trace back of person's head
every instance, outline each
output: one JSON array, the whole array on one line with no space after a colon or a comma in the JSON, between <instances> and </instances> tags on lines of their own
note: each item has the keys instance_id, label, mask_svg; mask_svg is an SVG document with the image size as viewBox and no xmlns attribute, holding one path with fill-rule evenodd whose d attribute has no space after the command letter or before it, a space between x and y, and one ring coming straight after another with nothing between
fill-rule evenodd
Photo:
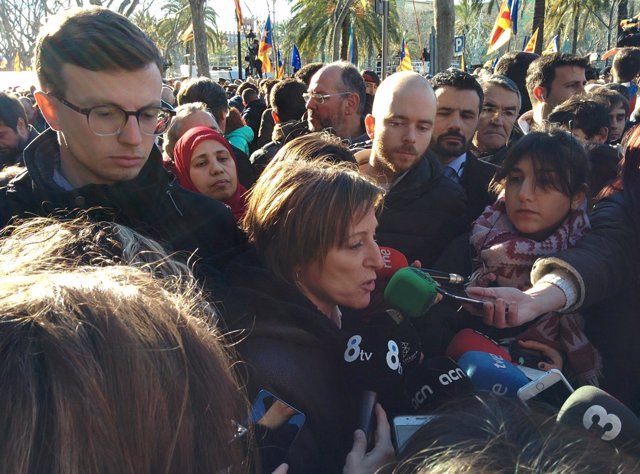
<instances>
[{"instance_id":1,"label":"back of person's head","mask_svg":"<svg viewBox=\"0 0 640 474\"><path fill-rule=\"evenodd\" d=\"M472 75L458 69L450 68L448 70L438 73L431 79L431 83L434 91L435 91L446 86L461 90L471 90L477 92L479 99L479 108L482 109L484 98L484 93L480 84Z\"/></svg>"},{"instance_id":2,"label":"back of person's head","mask_svg":"<svg viewBox=\"0 0 640 474\"><path fill-rule=\"evenodd\" d=\"M568 130L572 133L576 133L579 129L588 141L599 140L602 144L606 141L608 130L610 126L609 110L608 103L595 97L583 94L573 96L554 108L547 118L550 123L554 123Z\"/></svg>"},{"instance_id":3,"label":"back of person's head","mask_svg":"<svg viewBox=\"0 0 640 474\"><path fill-rule=\"evenodd\" d=\"M175 110L175 115L172 119L171 123L164 136L163 148L168 157L173 158L173 152L175 145L179 139L188 129L185 125L192 121L191 119L197 114L202 116L203 121L199 120L190 125L195 126L200 126L211 125L214 129L219 130L219 128L216 120L210 112L206 104L202 102L191 102L178 106Z\"/></svg>"},{"instance_id":4,"label":"back of person's head","mask_svg":"<svg viewBox=\"0 0 640 474\"><path fill-rule=\"evenodd\" d=\"M622 83L625 82L630 82L640 74L640 48L634 47L625 47L616 53L613 60L611 72L612 72L614 82Z\"/></svg>"},{"instance_id":5,"label":"back of person's head","mask_svg":"<svg viewBox=\"0 0 640 474\"><path fill-rule=\"evenodd\" d=\"M123 16L111 10L100 7L69 9L49 19L45 26L40 30L35 47L35 68L41 87L46 91L64 95L66 91L61 70L65 63L93 71L136 71L144 68L150 64L156 64L159 70L163 72L164 64L158 49L151 39L139 28Z\"/></svg>"},{"instance_id":6,"label":"back of person's head","mask_svg":"<svg viewBox=\"0 0 640 474\"><path fill-rule=\"evenodd\" d=\"M638 461L616 451L598 439L590 436L586 432L555 422L555 414L534 406L526 407L519 400L493 396L477 397L457 400L433 413L433 418L410 439L403 453L403 459L391 472L395 474L470 472L492 474L514 472L570 474L577 472L600 472L604 473L633 472L638 469Z\"/></svg>"},{"instance_id":7,"label":"back of person's head","mask_svg":"<svg viewBox=\"0 0 640 474\"><path fill-rule=\"evenodd\" d=\"M251 82L246 81L237 87L236 91L236 95L238 95L242 97L243 92L248 89L254 89L257 93L258 89L257 86Z\"/></svg>"},{"instance_id":8,"label":"back of person's head","mask_svg":"<svg viewBox=\"0 0 640 474\"><path fill-rule=\"evenodd\" d=\"M243 103L246 105L258 99L258 92L254 89L250 88L246 88L242 93L242 95Z\"/></svg>"},{"instance_id":9,"label":"back of person's head","mask_svg":"<svg viewBox=\"0 0 640 474\"><path fill-rule=\"evenodd\" d=\"M380 188L358 172L355 166L348 164L334 164L319 158L312 161L302 158L293 160L277 160L269 163L249 193L247 212L242 223L250 240L275 276L289 283L294 283L296 269L317 260L322 264L330 248L346 245L352 222L364 216L373 208L377 210L381 209L383 194Z\"/></svg>"},{"instance_id":10,"label":"back of person's head","mask_svg":"<svg viewBox=\"0 0 640 474\"><path fill-rule=\"evenodd\" d=\"M529 66L535 59L539 58L539 54L521 51L519 52L510 52L506 53L500 57L494 69L494 74L502 75L508 77L517 84L525 85L527 72Z\"/></svg>"},{"instance_id":11,"label":"back of person's head","mask_svg":"<svg viewBox=\"0 0 640 474\"><path fill-rule=\"evenodd\" d=\"M493 186L496 191L502 190L510 173L521 159L527 156L531 159L534 169L544 177L544 184L570 197L574 197L581 192L585 192L589 174L589 159L583 146L569 133L558 128L549 127L548 131L537 131L528 133L510 146L501 168L497 171L493 181Z\"/></svg>"},{"instance_id":12,"label":"back of person's head","mask_svg":"<svg viewBox=\"0 0 640 474\"><path fill-rule=\"evenodd\" d=\"M221 127L220 118L222 114L226 117L229 107L225 91L221 86L211 79L206 77L191 78L183 83L177 96L178 105L194 102L202 102L206 104L209 110L214 116Z\"/></svg>"},{"instance_id":13,"label":"back of person's head","mask_svg":"<svg viewBox=\"0 0 640 474\"><path fill-rule=\"evenodd\" d=\"M358 164L353 155L340 139L340 138L325 132L313 132L300 137L297 137L287 142L274 156L273 161L284 160L306 160L310 161L319 160L336 163L347 163Z\"/></svg>"},{"instance_id":14,"label":"back of person's head","mask_svg":"<svg viewBox=\"0 0 640 474\"><path fill-rule=\"evenodd\" d=\"M175 286L142 268L122 264L84 265L82 243L90 245L95 241L75 240L78 247L67 259L57 254L58 245L47 246L49 239L59 240L60 227L53 229L44 227L26 244L15 238L3 240L0 250L4 260L12 255L20 262L0 270L0 345L2 356L0 366L3 382L0 399L4 407L0 422L3 426L0 452L6 472L94 473L107 471L118 472L218 472L242 465L238 446L230 443L236 431L233 421L242 419L245 407L229 363L230 355L223 345L221 336L210 324L209 305L195 286L183 285ZM22 254L29 246L49 248L33 250L45 259L46 265L32 262ZM91 260L98 261L103 248L96 246L87 250L99 252ZM48 249L53 250L55 258L47 258ZM75 237L72 232L65 234L68 241Z\"/></svg>"},{"instance_id":15,"label":"back of person's head","mask_svg":"<svg viewBox=\"0 0 640 474\"><path fill-rule=\"evenodd\" d=\"M263 96L267 105L267 107L271 107L270 98L271 91L272 91L275 86L276 85L281 81L278 79L269 78L269 79L265 81L264 85L261 88Z\"/></svg>"},{"instance_id":16,"label":"back of person's head","mask_svg":"<svg viewBox=\"0 0 640 474\"><path fill-rule=\"evenodd\" d=\"M231 107L228 114L226 124L226 128L225 133L229 133L233 131L246 125L245 121L242 117L239 111L235 108Z\"/></svg>"},{"instance_id":17,"label":"back of person's head","mask_svg":"<svg viewBox=\"0 0 640 474\"><path fill-rule=\"evenodd\" d=\"M588 60L579 56L567 53L555 53L551 54L545 54L531 62L527 71L526 84L527 90L532 103L534 102L534 95L533 91L536 86L544 87L547 91L550 95L551 85L555 77L555 72L556 68L566 66L576 66L586 70L589 65Z\"/></svg>"},{"instance_id":18,"label":"back of person's head","mask_svg":"<svg viewBox=\"0 0 640 474\"><path fill-rule=\"evenodd\" d=\"M604 88L615 91L619 93L623 96L629 101L630 97L629 96L629 89L624 85L619 83L615 83L611 82L613 83L609 83L601 85L602 88Z\"/></svg>"},{"instance_id":19,"label":"back of person's head","mask_svg":"<svg viewBox=\"0 0 640 474\"><path fill-rule=\"evenodd\" d=\"M307 87L310 83L311 79L319 69L321 69L324 65L324 63L319 62L315 63L310 63L304 66L299 70L295 73L294 77L304 83Z\"/></svg>"},{"instance_id":20,"label":"back of person's head","mask_svg":"<svg viewBox=\"0 0 640 474\"><path fill-rule=\"evenodd\" d=\"M289 78L277 83L271 91L270 98L270 103L273 110L277 115L279 119L282 123L294 120L300 120L306 111L305 102L302 96L307 90L307 86L302 82L296 79Z\"/></svg>"},{"instance_id":21,"label":"back of person's head","mask_svg":"<svg viewBox=\"0 0 640 474\"><path fill-rule=\"evenodd\" d=\"M15 96L4 92L0 92L0 124L8 127L15 131L17 130L18 122L21 118L25 126L28 124L25 110L19 99Z\"/></svg>"}]
</instances>

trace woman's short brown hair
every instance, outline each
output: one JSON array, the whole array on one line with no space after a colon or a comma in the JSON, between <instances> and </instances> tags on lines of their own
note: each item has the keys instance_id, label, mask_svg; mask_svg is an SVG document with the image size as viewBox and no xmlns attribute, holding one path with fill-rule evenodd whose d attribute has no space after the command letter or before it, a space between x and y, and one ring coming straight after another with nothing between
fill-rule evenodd
<instances>
[{"instance_id":1,"label":"woman's short brown hair","mask_svg":"<svg viewBox=\"0 0 640 474\"><path fill-rule=\"evenodd\" d=\"M329 163L323 160L311 161L302 160L278 160L268 166L250 192L247 211L243 223L251 242L253 242L268 268L278 277L291 283L297 267L319 259L322 263L330 248L346 244L352 224L358 221L371 209L381 210L384 191L350 165Z\"/></svg>"}]
</instances>

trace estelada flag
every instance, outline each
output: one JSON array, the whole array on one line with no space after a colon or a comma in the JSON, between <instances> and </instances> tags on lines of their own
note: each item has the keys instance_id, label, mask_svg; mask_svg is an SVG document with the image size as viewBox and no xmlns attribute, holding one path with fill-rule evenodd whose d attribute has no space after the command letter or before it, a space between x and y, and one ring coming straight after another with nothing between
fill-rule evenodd
<instances>
[{"instance_id":1,"label":"estelada flag","mask_svg":"<svg viewBox=\"0 0 640 474\"><path fill-rule=\"evenodd\" d=\"M536 29L531 37L528 42L523 51L532 53L535 52L536 45L539 28L536 28Z\"/></svg>"},{"instance_id":2,"label":"estelada flag","mask_svg":"<svg viewBox=\"0 0 640 474\"><path fill-rule=\"evenodd\" d=\"M400 63L396 70L399 71L414 71L411 63L411 59L406 43L403 37L400 55Z\"/></svg>"},{"instance_id":3,"label":"estelada flag","mask_svg":"<svg viewBox=\"0 0 640 474\"><path fill-rule=\"evenodd\" d=\"M277 70L276 79L280 79L284 78L284 67L283 63L281 59L280 51L278 48L277 53L277 57L278 65Z\"/></svg>"},{"instance_id":4,"label":"estelada flag","mask_svg":"<svg viewBox=\"0 0 640 474\"><path fill-rule=\"evenodd\" d=\"M490 39L489 48L486 54L491 54L506 44L510 39L512 31L512 23L511 14L506 0L503 1L502 5L492 31Z\"/></svg>"},{"instance_id":5,"label":"estelada flag","mask_svg":"<svg viewBox=\"0 0 640 474\"><path fill-rule=\"evenodd\" d=\"M549 44L543 52L542 50L542 54L551 54L556 53L559 51L558 42L558 35L555 35L551 40Z\"/></svg>"},{"instance_id":6,"label":"estelada flag","mask_svg":"<svg viewBox=\"0 0 640 474\"><path fill-rule=\"evenodd\" d=\"M238 27L238 31L240 31L242 27L243 22L243 18L241 9L240 4L240 0L234 0L235 2L235 8L236 16Z\"/></svg>"},{"instance_id":7,"label":"estelada flag","mask_svg":"<svg viewBox=\"0 0 640 474\"><path fill-rule=\"evenodd\" d=\"M265 24L264 30L263 30L260 42L257 56L262 63L262 72L272 72L273 70L272 65L270 59L270 50L273 46L272 34L271 27L270 15L269 15Z\"/></svg>"}]
</instances>

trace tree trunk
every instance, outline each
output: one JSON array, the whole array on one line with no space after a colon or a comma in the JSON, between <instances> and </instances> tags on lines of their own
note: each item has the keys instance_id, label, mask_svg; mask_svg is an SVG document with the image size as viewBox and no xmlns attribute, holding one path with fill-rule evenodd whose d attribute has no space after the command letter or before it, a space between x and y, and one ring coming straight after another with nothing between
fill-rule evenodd
<instances>
[{"instance_id":1,"label":"tree trunk","mask_svg":"<svg viewBox=\"0 0 640 474\"><path fill-rule=\"evenodd\" d=\"M544 18L545 14L546 6L545 0L535 0L534 9L533 23L532 28L532 35L538 28L538 38L536 43L535 52L537 54L541 54L543 48L544 40Z\"/></svg>"},{"instance_id":2,"label":"tree trunk","mask_svg":"<svg viewBox=\"0 0 640 474\"><path fill-rule=\"evenodd\" d=\"M203 0L189 0L191 11L195 50L195 56L198 76L210 77L210 72L207 48L207 38L206 34L204 13L205 1Z\"/></svg>"},{"instance_id":3,"label":"tree trunk","mask_svg":"<svg viewBox=\"0 0 640 474\"><path fill-rule=\"evenodd\" d=\"M620 22L621 20L629 17L628 5L628 1L626 0L621 0L619 4L618 5L618 14L617 19L618 17L617 26L617 38L618 36L619 38L622 33L622 29L620 26Z\"/></svg>"},{"instance_id":4,"label":"tree trunk","mask_svg":"<svg viewBox=\"0 0 640 474\"><path fill-rule=\"evenodd\" d=\"M579 23L580 11L578 3L576 0L574 0L573 12L574 14L573 24L572 41L572 54L576 54L577 50L578 31Z\"/></svg>"},{"instance_id":5,"label":"tree trunk","mask_svg":"<svg viewBox=\"0 0 640 474\"><path fill-rule=\"evenodd\" d=\"M349 22L344 21L341 28L341 37L340 58L344 61L349 61L350 41L350 35Z\"/></svg>"},{"instance_id":6,"label":"tree trunk","mask_svg":"<svg viewBox=\"0 0 640 474\"><path fill-rule=\"evenodd\" d=\"M432 72L438 72L446 69L450 66L453 55L454 32L455 24L455 12L453 0L434 0L434 20L436 32L436 38L437 56L436 60L437 70Z\"/></svg>"},{"instance_id":7,"label":"tree trunk","mask_svg":"<svg viewBox=\"0 0 640 474\"><path fill-rule=\"evenodd\" d=\"M338 2L336 13L336 20L334 26L332 35L333 55L333 61L336 61L340 59L340 41L339 43L340 34L342 30L342 26L349 10L349 8L353 0L344 0Z\"/></svg>"}]
</instances>

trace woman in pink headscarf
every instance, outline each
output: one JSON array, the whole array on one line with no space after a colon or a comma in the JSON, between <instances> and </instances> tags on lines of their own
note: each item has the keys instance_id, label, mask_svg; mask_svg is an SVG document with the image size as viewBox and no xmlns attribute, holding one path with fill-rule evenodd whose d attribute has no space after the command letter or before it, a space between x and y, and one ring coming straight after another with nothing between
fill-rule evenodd
<instances>
[{"instance_id":1,"label":"woman in pink headscarf","mask_svg":"<svg viewBox=\"0 0 640 474\"><path fill-rule=\"evenodd\" d=\"M247 190L238 182L236 164L230 145L222 135L208 127L195 127L186 132L177 142L174 150L175 170L178 181L185 188L223 202L228 205L237 221L244 215L246 207L244 195Z\"/></svg>"}]
</instances>

